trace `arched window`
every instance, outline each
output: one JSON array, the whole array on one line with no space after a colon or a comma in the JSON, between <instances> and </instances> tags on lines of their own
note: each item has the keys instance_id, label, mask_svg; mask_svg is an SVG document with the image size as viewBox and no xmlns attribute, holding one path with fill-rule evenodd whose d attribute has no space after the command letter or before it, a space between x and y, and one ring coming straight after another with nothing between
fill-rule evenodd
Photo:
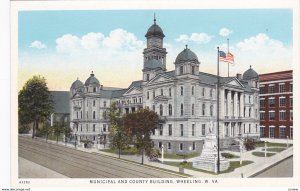
<instances>
[{"instance_id":1,"label":"arched window","mask_svg":"<svg viewBox=\"0 0 300 191\"><path fill-rule=\"evenodd\" d=\"M163 106L164 105L160 104L160 116L164 115L163 114Z\"/></svg>"},{"instance_id":2,"label":"arched window","mask_svg":"<svg viewBox=\"0 0 300 191\"><path fill-rule=\"evenodd\" d=\"M202 104L202 115L205 115L205 104Z\"/></svg>"},{"instance_id":3,"label":"arched window","mask_svg":"<svg viewBox=\"0 0 300 191\"><path fill-rule=\"evenodd\" d=\"M173 115L172 114L172 106L173 105L169 104L169 116Z\"/></svg>"},{"instance_id":4,"label":"arched window","mask_svg":"<svg viewBox=\"0 0 300 191\"><path fill-rule=\"evenodd\" d=\"M213 105L211 105L210 108L210 116L213 116Z\"/></svg>"},{"instance_id":5,"label":"arched window","mask_svg":"<svg viewBox=\"0 0 300 191\"><path fill-rule=\"evenodd\" d=\"M181 117L183 114L183 104L181 104Z\"/></svg>"}]
</instances>

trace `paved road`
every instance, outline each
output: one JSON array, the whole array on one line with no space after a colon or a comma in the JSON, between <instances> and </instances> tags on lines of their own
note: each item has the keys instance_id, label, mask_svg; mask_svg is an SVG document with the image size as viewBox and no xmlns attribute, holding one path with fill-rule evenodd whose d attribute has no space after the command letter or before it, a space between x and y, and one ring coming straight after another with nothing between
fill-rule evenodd
<instances>
[{"instance_id":1,"label":"paved road","mask_svg":"<svg viewBox=\"0 0 300 191\"><path fill-rule=\"evenodd\" d=\"M184 177L180 175L157 169L122 160L107 156L97 154L89 153L55 144L39 140L33 140L29 137L19 136L19 156L26 159L48 168L68 177L75 178L173 178Z\"/></svg>"},{"instance_id":2,"label":"paved road","mask_svg":"<svg viewBox=\"0 0 300 191\"><path fill-rule=\"evenodd\" d=\"M267 170L255 176L255 178L264 177L293 177L293 157L291 157L287 159L278 164Z\"/></svg>"}]
</instances>

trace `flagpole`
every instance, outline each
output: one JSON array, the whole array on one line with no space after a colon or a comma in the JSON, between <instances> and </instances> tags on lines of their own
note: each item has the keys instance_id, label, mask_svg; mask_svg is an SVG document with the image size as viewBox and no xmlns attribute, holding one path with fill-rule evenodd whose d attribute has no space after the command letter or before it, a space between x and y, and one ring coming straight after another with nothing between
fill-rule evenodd
<instances>
[{"instance_id":1,"label":"flagpole","mask_svg":"<svg viewBox=\"0 0 300 191\"><path fill-rule=\"evenodd\" d=\"M220 158L219 153L220 155L220 145L219 141L220 143L219 136L219 109L220 105L219 100L219 88L220 84L219 67L219 55L220 57L219 47L217 47L218 52L217 63L217 172L219 175L220 171Z\"/></svg>"},{"instance_id":2,"label":"flagpole","mask_svg":"<svg viewBox=\"0 0 300 191\"><path fill-rule=\"evenodd\" d=\"M229 38L227 38L227 55L229 52ZM227 63L228 65L228 78L229 76L229 62Z\"/></svg>"}]
</instances>

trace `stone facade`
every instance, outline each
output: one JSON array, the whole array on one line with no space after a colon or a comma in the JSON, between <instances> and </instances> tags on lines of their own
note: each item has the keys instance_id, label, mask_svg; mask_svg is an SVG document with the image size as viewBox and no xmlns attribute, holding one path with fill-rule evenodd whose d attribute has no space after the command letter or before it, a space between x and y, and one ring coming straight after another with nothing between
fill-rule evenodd
<instances>
[{"instance_id":1,"label":"stone facade","mask_svg":"<svg viewBox=\"0 0 300 191\"><path fill-rule=\"evenodd\" d=\"M109 131L109 125L107 120L103 115L109 107L111 102L116 102L123 113L133 112L142 107L151 109L158 113L162 121L159 128L154 131L152 137L154 146L158 148L163 145L166 153L173 153L184 154L194 152L201 152L204 138L209 132L209 128L216 133L217 123L217 92L216 88L217 82L217 76L199 71L200 63L196 54L187 47L178 55L174 63L176 69L172 71L166 71L166 64L167 52L163 45L163 41L164 35L162 30L156 23L154 19L154 24L149 28L146 35L147 41L147 46L143 51L144 59L142 74L142 80L134 81L127 89L115 88L106 88L102 86L92 73L90 77L86 80L85 84L77 80L71 85L70 94L71 126L75 128L75 132L82 140L87 138L96 142L101 140L101 136L106 138ZM234 139L238 139L242 137L248 137L259 138L259 109L258 105L259 97L259 82L257 73L250 67L243 75L243 79L240 74L232 77L220 77L220 126L219 130L222 143L222 148L227 148Z\"/></svg>"}]
</instances>

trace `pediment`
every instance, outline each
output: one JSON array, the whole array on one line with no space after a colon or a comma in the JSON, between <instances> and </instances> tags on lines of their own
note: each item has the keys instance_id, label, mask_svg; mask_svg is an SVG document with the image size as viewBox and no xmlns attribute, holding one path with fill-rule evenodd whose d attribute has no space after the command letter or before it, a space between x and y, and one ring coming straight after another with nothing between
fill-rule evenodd
<instances>
[{"instance_id":1,"label":"pediment","mask_svg":"<svg viewBox=\"0 0 300 191\"><path fill-rule=\"evenodd\" d=\"M172 81L174 78L170 76L162 74L158 74L158 75L153 78L153 79L149 81L148 85L153 84L168 82Z\"/></svg>"},{"instance_id":2,"label":"pediment","mask_svg":"<svg viewBox=\"0 0 300 191\"><path fill-rule=\"evenodd\" d=\"M164 96L161 95L157 96L153 99L154 103L165 102L166 102L171 98Z\"/></svg>"},{"instance_id":3,"label":"pediment","mask_svg":"<svg viewBox=\"0 0 300 191\"><path fill-rule=\"evenodd\" d=\"M139 94L142 94L142 90L138 88L134 87L131 88L122 95L127 96Z\"/></svg>"},{"instance_id":4,"label":"pediment","mask_svg":"<svg viewBox=\"0 0 300 191\"><path fill-rule=\"evenodd\" d=\"M239 87L243 88L244 86L236 79L232 79L232 80L225 83L227 85L238 87Z\"/></svg>"}]
</instances>

